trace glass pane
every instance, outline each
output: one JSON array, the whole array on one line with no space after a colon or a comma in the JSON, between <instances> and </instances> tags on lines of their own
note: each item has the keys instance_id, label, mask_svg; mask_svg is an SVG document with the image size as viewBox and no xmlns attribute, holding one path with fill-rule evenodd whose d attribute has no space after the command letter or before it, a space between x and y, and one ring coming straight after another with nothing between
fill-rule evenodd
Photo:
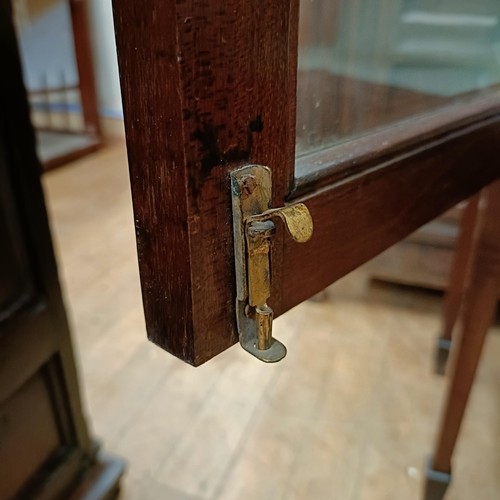
<instances>
[{"instance_id":1,"label":"glass pane","mask_svg":"<svg viewBox=\"0 0 500 500\"><path fill-rule=\"evenodd\" d=\"M480 93L499 92L500 72L500 0L345 0L301 0L299 32L299 58L297 122L297 157L370 133L375 130L460 100L470 99Z\"/></svg>"}]
</instances>

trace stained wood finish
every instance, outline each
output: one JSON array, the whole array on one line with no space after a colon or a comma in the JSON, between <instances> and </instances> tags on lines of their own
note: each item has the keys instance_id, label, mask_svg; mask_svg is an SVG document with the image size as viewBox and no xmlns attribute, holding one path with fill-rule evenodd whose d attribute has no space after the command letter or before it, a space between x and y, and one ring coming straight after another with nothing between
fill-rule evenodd
<instances>
[{"instance_id":1,"label":"stained wood finish","mask_svg":"<svg viewBox=\"0 0 500 500\"><path fill-rule=\"evenodd\" d=\"M495 179L500 173L492 160L500 151L497 137L500 132L497 95L475 97L414 121L408 126L385 130L351 143L299 159L296 180L294 176L295 106L298 9L296 0L221 3L214 0L169 1L149 0L140 4L131 0L114 1L114 11L144 306L149 339L189 363L199 365L237 341L234 310L235 293L228 172L242 164L259 163L271 167L274 179L274 207L303 196L314 218L315 234L307 245L297 245L278 232L272 249L273 288L270 303L278 314L293 307Z\"/></svg>"},{"instance_id":2,"label":"stained wood finish","mask_svg":"<svg viewBox=\"0 0 500 500\"><path fill-rule=\"evenodd\" d=\"M3 472L0 484L0 497L6 499L11 498L26 484L26 479L32 475L57 451L61 444L48 390L42 376L38 374L29 381L18 391L8 399L0 404L2 442L0 448L0 465ZM37 417L37 426L33 422L34 413Z\"/></svg>"},{"instance_id":3,"label":"stained wood finish","mask_svg":"<svg viewBox=\"0 0 500 500\"><path fill-rule=\"evenodd\" d=\"M0 498L37 498L44 499L65 498L79 480L83 472L95 462L96 449L90 437L83 414L69 330L61 293L40 180L41 169L35 151L35 142L22 75L16 38L11 16L11 6L9 0L0 0L0 48L5 76L0 81L0 254L2 261L0 272L0 466L2 472Z\"/></svg>"},{"instance_id":4,"label":"stained wood finish","mask_svg":"<svg viewBox=\"0 0 500 500\"><path fill-rule=\"evenodd\" d=\"M113 4L123 100L144 306L149 339L187 362L198 365L230 346L237 340L234 309L235 287L228 172L242 164L257 163L274 167L274 205L282 204L291 184L294 168L297 19L297 0L231 1L202 0L182 1L149 0L139 3L133 0L115 0ZM281 272L278 260L274 271L278 277Z\"/></svg>"},{"instance_id":5,"label":"stained wood finish","mask_svg":"<svg viewBox=\"0 0 500 500\"><path fill-rule=\"evenodd\" d=\"M435 364L436 373L445 375L449 355L451 348L452 333L456 323L464 296L466 280L469 264L472 260L476 247L478 233L476 229L476 222L479 216L480 207L479 202L480 196L476 195L468 201L461 220L459 234L457 240L446 287L446 291L443 304L442 323L440 334L437 340Z\"/></svg>"},{"instance_id":6,"label":"stained wood finish","mask_svg":"<svg viewBox=\"0 0 500 500\"><path fill-rule=\"evenodd\" d=\"M471 257L463 306L460 316L460 324L456 340L456 347L451 360L451 377L431 467L436 471L451 472L451 459L479 361L486 334L492 322L496 310L500 284L500 181L485 190L480 202L485 204L479 216L477 247Z\"/></svg>"},{"instance_id":7,"label":"stained wood finish","mask_svg":"<svg viewBox=\"0 0 500 500\"><path fill-rule=\"evenodd\" d=\"M20 309L32 298L34 286L29 271L29 262L26 247L22 239L22 234L17 212L12 195L9 189L9 179L5 158L0 158L0 232L3 241L0 247L0 299L0 324L16 313ZM0 155L6 149L0 143Z\"/></svg>"},{"instance_id":8,"label":"stained wood finish","mask_svg":"<svg viewBox=\"0 0 500 500\"><path fill-rule=\"evenodd\" d=\"M464 211L460 225L460 229L453 260L450 275L450 279L445 296L443 307L441 338L447 340L451 340L453 329L456 323L465 290L467 272L472 256L472 252L475 251L477 232L475 231L478 214L480 196L476 195L470 199Z\"/></svg>"},{"instance_id":9,"label":"stained wood finish","mask_svg":"<svg viewBox=\"0 0 500 500\"><path fill-rule=\"evenodd\" d=\"M406 236L419 227L497 178L500 174L497 162L491 160L500 156L500 144L497 137L500 132L500 122L496 118L451 134L422 148L413 150L361 175L348 178L327 189L320 190L301 198L309 208L314 221L314 233L310 242L299 246L286 239L283 254L283 266L286 270L281 287L285 294L278 312L282 313L311 296Z\"/></svg>"}]
</instances>

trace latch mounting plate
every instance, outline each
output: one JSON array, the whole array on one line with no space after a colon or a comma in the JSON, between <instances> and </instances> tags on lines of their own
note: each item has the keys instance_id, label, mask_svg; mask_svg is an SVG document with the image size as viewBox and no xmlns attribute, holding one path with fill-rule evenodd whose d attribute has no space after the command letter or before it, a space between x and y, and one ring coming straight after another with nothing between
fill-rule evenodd
<instances>
[{"instance_id":1,"label":"latch mounting plate","mask_svg":"<svg viewBox=\"0 0 500 500\"><path fill-rule=\"evenodd\" d=\"M266 304L271 292L271 268L270 264L271 240L275 230L273 219L279 216L292 239L302 244L310 239L313 229L312 219L306 206L302 202L275 209L271 208L272 196L272 180L271 171L268 167L257 165L249 165L231 172L231 185L236 283L236 312L240 343L245 350L264 362L277 362L286 355L286 347L272 336L273 310Z\"/></svg>"}]
</instances>

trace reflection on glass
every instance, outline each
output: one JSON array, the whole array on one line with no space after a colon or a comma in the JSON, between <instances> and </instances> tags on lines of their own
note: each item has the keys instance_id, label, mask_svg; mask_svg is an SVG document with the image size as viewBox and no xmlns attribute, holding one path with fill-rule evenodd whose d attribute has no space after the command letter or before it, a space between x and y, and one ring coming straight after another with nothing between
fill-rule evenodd
<instances>
[{"instance_id":1,"label":"reflection on glass","mask_svg":"<svg viewBox=\"0 0 500 500\"><path fill-rule=\"evenodd\" d=\"M480 92L498 92L500 77L500 0L345 0L301 0L299 32L299 58L297 122L297 157L367 134L374 130L474 95Z\"/></svg>"}]
</instances>

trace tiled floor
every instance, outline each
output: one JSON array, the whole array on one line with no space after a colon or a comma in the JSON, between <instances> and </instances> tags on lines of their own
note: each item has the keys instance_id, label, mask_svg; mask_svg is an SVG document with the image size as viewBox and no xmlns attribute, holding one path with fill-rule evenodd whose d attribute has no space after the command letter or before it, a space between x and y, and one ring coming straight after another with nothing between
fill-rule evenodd
<instances>
[{"instance_id":1,"label":"tiled floor","mask_svg":"<svg viewBox=\"0 0 500 500\"><path fill-rule=\"evenodd\" d=\"M446 380L431 373L433 347L439 324L440 296L367 283L363 270L357 271L326 291L321 300L304 303L276 321L275 334L288 346L288 358L276 365L262 365L236 346L196 370L146 342L136 259L133 222L124 147L115 146L45 175L44 180L62 277L72 322L88 414L96 434L103 439L106 450L125 457L129 463L123 486L124 500L202 499L227 500L329 499L404 500L421 498L424 460L431 448ZM456 454L453 484L449 491L448 500L500 499L500 335L497 327L490 334Z\"/></svg>"}]
</instances>

